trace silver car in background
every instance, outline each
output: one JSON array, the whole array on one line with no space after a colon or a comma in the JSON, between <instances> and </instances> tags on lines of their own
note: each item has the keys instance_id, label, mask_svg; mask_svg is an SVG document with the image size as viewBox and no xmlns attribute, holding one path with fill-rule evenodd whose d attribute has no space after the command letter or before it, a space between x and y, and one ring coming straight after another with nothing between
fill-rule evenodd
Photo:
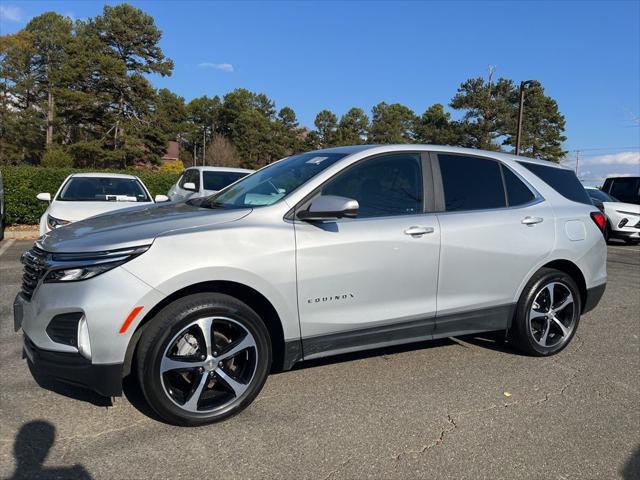
<instances>
[{"instance_id":1,"label":"silver car in background","mask_svg":"<svg viewBox=\"0 0 640 480\"><path fill-rule=\"evenodd\" d=\"M509 342L528 355L545 356L560 352L574 337L581 315L597 306L606 286L606 248L602 231L607 220L593 205L572 171L552 163L493 152L423 145L341 147L295 155L268 166L212 196L180 203L143 207L74 223L47 233L24 257L25 272L22 290L14 304L15 327L24 331L24 351L35 369L110 396L122 394L122 378L133 370L151 407L169 423L195 425L221 420L247 407L259 393L270 370L288 370L298 361L377 347L487 331L502 331Z\"/></svg>"},{"instance_id":2,"label":"silver car in background","mask_svg":"<svg viewBox=\"0 0 640 480\"><path fill-rule=\"evenodd\" d=\"M183 201L192 198L202 197L210 195L225 188L229 185L253 172L253 170L227 167L213 167L203 166L201 167L194 167L186 169L175 184L170 189L167 195L171 201Z\"/></svg>"}]
</instances>

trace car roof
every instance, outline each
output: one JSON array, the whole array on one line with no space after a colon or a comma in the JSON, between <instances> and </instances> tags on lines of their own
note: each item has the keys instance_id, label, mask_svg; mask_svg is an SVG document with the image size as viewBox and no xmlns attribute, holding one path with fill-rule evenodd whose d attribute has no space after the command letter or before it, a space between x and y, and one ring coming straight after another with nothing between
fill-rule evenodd
<instances>
[{"instance_id":1,"label":"car roof","mask_svg":"<svg viewBox=\"0 0 640 480\"><path fill-rule=\"evenodd\" d=\"M386 145L360 145L335 147L313 151L309 153L343 153L349 155L369 150L373 153L382 153L408 151L414 150L425 151L429 151L439 153L455 153L480 156L484 156L500 160L507 163L514 162L523 162L536 164L568 170L570 169L551 161L515 155L502 152L481 150L479 149L441 145L421 144L390 144Z\"/></svg>"},{"instance_id":2,"label":"car roof","mask_svg":"<svg viewBox=\"0 0 640 480\"><path fill-rule=\"evenodd\" d=\"M114 178L135 179L139 179L136 176L127 174L110 173L98 172L84 172L80 173L75 173L69 176L70 178L83 177L89 177L110 178Z\"/></svg>"},{"instance_id":3,"label":"car roof","mask_svg":"<svg viewBox=\"0 0 640 480\"><path fill-rule=\"evenodd\" d=\"M204 166L196 166L194 167L189 167L186 169L191 170L207 171L224 172L250 173L251 173L255 170L239 168L231 167Z\"/></svg>"}]
</instances>

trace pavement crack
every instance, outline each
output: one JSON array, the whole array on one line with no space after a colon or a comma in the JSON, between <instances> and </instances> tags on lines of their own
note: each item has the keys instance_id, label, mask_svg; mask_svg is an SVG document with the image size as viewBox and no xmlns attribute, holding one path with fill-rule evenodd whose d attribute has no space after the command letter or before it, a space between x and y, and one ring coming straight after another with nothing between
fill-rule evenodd
<instances>
[{"instance_id":1,"label":"pavement crack","mask_svg":"<svg viewBox=\"0 0 640 480\"><path fill-rule=\"evenodd\" d=\"M417 450L407 450L399 453L394 456L395 462L400 461L404 457L411 455L420 455L444 443L445 437L451 433L459 427L451 414L447 414L446 418L447 420L447 425L443 427L436 439Z\"/></svg>"},{"instance_id":2,"label":"pavement crack","mask_svg":"<svg viewBox=\"0 0 640 480\"><path fill-rule=\"evenodd\" d=\"M328 480L336 474L353 459L350 456L348 459L342 462L333 470L326 475L322 480Z\"/></svg>"}]
</instances>

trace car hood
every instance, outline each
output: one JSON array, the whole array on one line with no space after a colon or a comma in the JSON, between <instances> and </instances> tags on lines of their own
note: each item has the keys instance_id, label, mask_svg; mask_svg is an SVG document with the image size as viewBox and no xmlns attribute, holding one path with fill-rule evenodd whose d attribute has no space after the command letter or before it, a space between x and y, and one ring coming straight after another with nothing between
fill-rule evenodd
<instances>
[{"instance_id":1,"label":"car hood","mask_svg":"<svg viewBox=\"0 0 640 480\"><path fill-rule=\"evenodd\" d=\"M606 209L608 209L632 213L640 215L640 205L633 204L629 203L619 202L602 202Z\"/></svg>"},{"instance_id":2,"label":"car hood","mask_svg":"<svg viewBox=\"0 0 640 480\"><path fill-rule=\"evenodd\" d=\"M159 235L173 232L235 221L249 214L252 209L215 209L201 208L184 202L176 203L154 204L127 209L101 215L58 228L47 233L40 239L41 248L50 252L62 252L77 253L110 250L149 244Z\"/></svg>"},{"instance_id":3,"label":"car hood","mask_svg":"<svg viewBox=\"0 0 640 480\"><path fill-rule=\"evenodd\" d=\"M105 213L135 207L152 205L152 203L120 202L109 201L99 202L92 202L55 201L48 207L48 214L58 219L74 222Z\"/></svg>"}]
</instances>

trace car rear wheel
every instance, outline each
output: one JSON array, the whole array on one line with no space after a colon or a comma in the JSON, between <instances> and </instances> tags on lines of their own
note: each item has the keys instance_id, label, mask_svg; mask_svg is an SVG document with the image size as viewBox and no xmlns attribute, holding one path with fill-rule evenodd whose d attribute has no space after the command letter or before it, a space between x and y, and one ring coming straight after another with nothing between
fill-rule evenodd
<instances>
[{"instance_id":1,"label":"car rear wheel","mask_svg":"<svg viewBox=\"0 0 640 480\"><path fill-rule=\"evenodd\" d=\"M518 303L515 316L509 337L516 347L528 354L536 356L548 356L559 352L568 345L575 333L580 319L581 311L581 301L580 292L574 280L567 274L559 270L544 268L535 274L525 288Z\"/></svg>"},{"instance_id":2,"label":"car rear wheel","mask_svg":"<svg viewBox=\"0 0 640 480\"><path fill-rule=\"evenodd\" d=\"M199 425L219 421L239 412L248 406L262 389L271 366L271 344L267 329L257 314L245 304L230 296L216 293L203 293L192 295L178 300L166 307L153 319L141 338L138 350L138 376L144 395L151 406L162 418L171 423L182 425Z\"/></svg>"}]
</instances>

